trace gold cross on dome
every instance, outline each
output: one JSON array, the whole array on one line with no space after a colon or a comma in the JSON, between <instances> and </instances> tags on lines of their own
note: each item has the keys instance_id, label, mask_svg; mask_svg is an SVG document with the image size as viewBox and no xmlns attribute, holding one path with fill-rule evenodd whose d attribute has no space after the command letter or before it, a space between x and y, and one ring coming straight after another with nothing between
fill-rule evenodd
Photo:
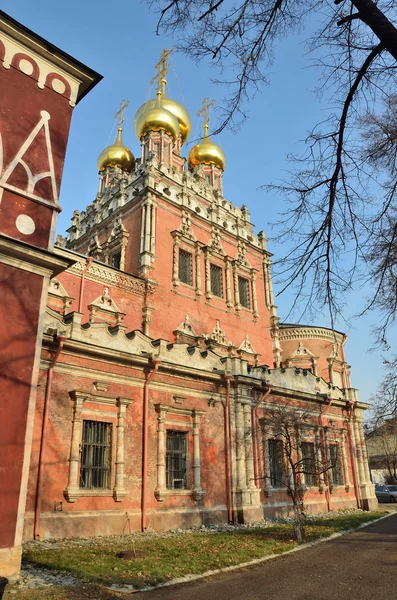
<instances>
[{"instance_id":1,"label":"gold cross on dome","mask_svg":"<svg viewBox=\"0 0 397 600\"><path fill-rule=\"evenodd\" d=\"M124 98L121 102L119 110L116 113L114 118L119 120L118 124L118 128L122 129L122 125L124 120L124 112L127 107L128 107L129 103L129 101L125 101Z\"/></svg>"},{"instance_id":2,"label":"gold cross on dome","mask_svg":"<svg viewBox=\"0 0 397 600\"><path fill-rule=\"evenodd\" d=\"M208 130L209 124L209 109L214 106L215 102L214 98L210 103L208 98L206 96L203 101L203 107L197 112L197 116L202 116L203 120L203 122L204 130Z\"/></svg>"},{"instance_id":3,"label":"gold cross on dome","mask_svg":"<svg viewBox=\"0 0 397 600\"><path fill-rule=\"evenodd\" d=\"M157 80L159 90L163 81L165 84L165 80L168 72L169 65L168 64L168 58L173 51L173 49L167 49L165 48L162 52L159 62L155 66L156 71L156 75L152 78L151 82L152 84Z\"/></svg>"}]
</instances>

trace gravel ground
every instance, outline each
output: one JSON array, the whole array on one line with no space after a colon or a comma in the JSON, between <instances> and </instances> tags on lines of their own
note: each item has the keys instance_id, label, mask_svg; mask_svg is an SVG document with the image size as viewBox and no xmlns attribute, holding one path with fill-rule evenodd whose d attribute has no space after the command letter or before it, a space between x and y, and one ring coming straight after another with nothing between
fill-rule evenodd
<instances>
[{"instance_id":1,"label":"gravel ground","mask_svg":"<svg viewBox=\"0 0 397 600\"><path fill-rule=\"evenodd\" d=\"M135 532L127 535L117 536L109 536L54 539L25 542L24 549L40 547L47 550L66 548L73 548L89 546L90 548L102 546L108 542L115 545L118 541L125 543L127 537L138 538L146 537L163 538L194 533L221 533L245 530L252 528L260 528L264 529L278 524L293 523L293 518L274 519L246 524L233 525L223 524L191 529L174 529L167 532ZM28 564L22 563L21 577L18 584L21 588L30 588L48 586L72 586L78 584L78 580L67 573L58 572ZM321 513L311 514L307 516L308 521L322 519L327 520L336 516L357 514L364 511L357 509L347 509L336 513Z\"/></svg>"}]
</instances>

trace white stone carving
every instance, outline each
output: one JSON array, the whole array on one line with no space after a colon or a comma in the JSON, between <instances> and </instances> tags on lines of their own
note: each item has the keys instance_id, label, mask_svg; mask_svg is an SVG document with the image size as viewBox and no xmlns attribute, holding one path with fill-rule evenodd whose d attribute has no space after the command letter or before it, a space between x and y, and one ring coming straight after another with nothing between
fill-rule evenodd
<instances>
[{"instance_id":1,"label":"white stone carving","mask_svg":"<svg viewBox=\"0 0 397 600\"><path fill-rule=\"evenodd\" d=\"M0 32L0 40L4 43L5 52L3 68L10 69L12 62L14 68L18 69L23 73L37 80L38 87L42 89L47 86L57 93L64 95L66 91L70 106L75 106L80 83L75 77L71 77L67 71L60 68L51 61L47 60L39 54L28 48L25 44L21 44L3 32ZM23 54L15 64L14 60L14 56Z\"/></svg>"},{"instance_id":2,"label":"white stone carving","mask_svg":"<svg viewBox=\"0 0 397 600\"><path fill-rule=\"evenodd\" d=\"M238 350L241 351L253 354L257 354L249 340L248 334L247 333L244 340L239 347Z\"/></svg>"},{"instance_id":3,"label":"white stone carving","mask_svg":"<svg viewBox=\"0 0 397 600\"><path fill-rule=\"evenodd\" d=\"M29 215L23 214L22 214L17 217L16 222L16 227L20 233L24 234L25 235L30 235L35 232L36 226L34 221Z\"/></svg>"},{"instance_id":4,"label":"white stone carving","mask_svg":"<svg viewBox=\"0 0 397 600\"><path fill-rule=\"evenodd\" d=\"M51 144L49 125L49 121L51 117L48 112L43 110L40 114L41 118L31 132L7 167L3 165L4 159L2 138L0 133L0 203L2 198L3 189L7 189L11 191L21 192L24 196L30 197L36 200L46 200L58 204L58 195ZM44 129L47 159L50 170L39 173L33 174L29 166L24 159L25 154L28 150L37 136ZM28 181L26 189L20 189L7 183L9 179L18 165L19 165L25 170ZM52 190L52 198L42 198L35 194L35 187L38 182L48 177L50 178Z\"/></svg>"},{"instance_id":5,"label":"white stone carving","mask_svg":"<svg viewBox=\"0 0 397 600\"><path fill-rule=\"evenodd\" d=\"M186 334L190 336L197 337L198 335L192 325L189 318L189 315L186 315L184 322L183 322L177 327L176 331Z\"/></svg>"},{"instance_id":6,"label":"white stone carving","mask_svg":"<svg viewBox=\"0 0 397 600\"><path fill-rule=\"evenodd\" d=\"M216 320L216 324L211 334L205 334L203 335L204 339L209 340L213 340L217 342L218 344L230 347L231 346L233 346L233 342L227 339L224 330L221 328L219 320Z\"/></svg>"}]
</instances>

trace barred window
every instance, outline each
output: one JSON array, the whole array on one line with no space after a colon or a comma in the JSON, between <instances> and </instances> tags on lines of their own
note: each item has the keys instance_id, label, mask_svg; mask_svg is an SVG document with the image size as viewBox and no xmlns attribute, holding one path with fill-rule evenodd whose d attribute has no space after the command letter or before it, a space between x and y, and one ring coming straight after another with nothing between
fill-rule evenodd
<instances>
[{"instance_id":1,"label":"barred window","mask_svg":"<svg viewBox=\"0 0 397 600\"><path fill-rule=\"evenodd\" d=\"M84 420L83 425L81 452L80 483L80 487L86 489L110 489L111 456L111 436L112 424L96 421Z\"/></svg>"},{"instance_id":2,"label":"barred window","mask_svg":"<svg viewBox=\"0 0 397 600\"><path fill-rule=\"evenodd\" d=\"M223 273L222 268L216 265L212 264L210 266L210 272L211 292L216 296L223 298Z\"/></svg>"},{"instance_id":3,"label":"barred window","mask_svg":"<svg viewBox=\"0 0 397 600\"><path fill-rule=\"evenodd\" d=\"M118 269L120 269L121 263L121 252L119 252L111 256L111 263L112 267L114 267Z\"/></svg>"},{"instance_id":4,"label":"barred window","mask_svg":"<svg viewBox=\"0 0 397 600\"><path fill-rule=\"evenodd\" d=\"M188 478L188 462L187 458L188 438L188 434L185 432L167 430L166 447L166 475L167 489L188 489L189 485Z\"/></svg>"},{"instance_id":5,"label":"barred window","mask_svg":"<svg viewBox=\"0 0 397 600\"><path fill-rule=\"evenodd\" d=\"M182 282L191 286L193 285L193 259L192 254L180 248L179 253L179 280Z\"/></svg>"},{"instance_id":6,"label":"barred window","mask_svg":"<svg viewBox=\"0 0 397 600\"><path fill-rule=\"evenodd\" d=\"M283 453L283 444L282 440L270 439L268 442L269 457L270 471L270 483L273 488L279 488L285 486L285 475Z\"/></svg>"},{"instance_id":7,"label":"barred window","mask_svg":"<svg viewBox=\"0 0 397 600\"><path fill-rule=\"evenodd\" d=\"M315 448L313 443L309 442L304 442L301 444L302 460L302 470L304 474L305 484L310 487L317 485L318 481L317 477L315 455Z\"/></svg>"},{"instance_id":8,"label":"barred window","mask_svg":"<svg viewBox=\"0 0 397 600\"><path fill-rule=\"evenodd\" d=\"M331 482L335 485L343 485L343 480L342 467L340 458L339 445L337 444L329 444L329 455L331 468L330 469L330 478Z\"/></svg>"},{"instance_id":9,"label":"barred window","mask_svg":"<svg viewBox=\"0 0 397 600\"><path fill-rule=\"evenodd\" d=\"M249 309L251 308L250 293L250 284L248 279L239 276L238 279L238 286L239 290L240 304L244 307Z\"/></svg>"}]
</instances>

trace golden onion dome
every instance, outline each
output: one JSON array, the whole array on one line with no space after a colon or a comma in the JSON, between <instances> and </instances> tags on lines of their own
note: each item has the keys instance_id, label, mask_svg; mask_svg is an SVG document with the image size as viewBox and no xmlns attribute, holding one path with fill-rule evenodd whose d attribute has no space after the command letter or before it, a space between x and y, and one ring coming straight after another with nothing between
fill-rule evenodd
<instances>
[{"instance_id":1,"label":"golden onion dome","mask_svg":"<svg viewBox=\"0 0 397 600\"><path fill-rule=\"evenodd\" d=\"M181 104L163 95L161 101L164 109L165 109L172 113L177 119L179 123L182 144L186 142L190 134L191 128L191 122L190 117L185 107ZM157 101L156 99L152 99L142 105L135 114L135 127L142 114L156 106Z\"/></svg>"},{"instance_id":2,"label":"golden onion dome","mask_svg":"<svg viewBox=\"0 0 397 600\"><path fill-rule=\"evenodd\" d=\"M125 171L132 172L135 167L135 159L133 153L123 144L122 137L122 128L119 126L115 142L111 145L105 148L100 154L98 158L98 169L101 173L106 167L119 167Z\"/></svg>"},{"instance_id":3,"label":"golden onion dome","mask_svg":"<svg viewBox=\"0 0 397 600\"><path fill-rule=\"evenodd\" d=\"M135 132L139 140L149 131L157 131L164 130L175 139L179 136L180 130L179 121L175 115L164 107L161 97L161 92L158 92L158 97L152 106L147 107L148 102L140 108L137 112L134 120ZM146 107L146 110L140 110Z\"/></svg>"},{"instance_id":4,"label":"golden onion dome","mask_svg":"<svg viewBox=\"0 0 397 600\"><path fill-rule=\"evenodd\" d=\"M217 144L213 142L209 136L206 136L190 150L188 158L188 166L191 171L200 164L213 164L222 170L225 170L226 164L226 157L221 147Z\"/></svg>"}]
</instances>

